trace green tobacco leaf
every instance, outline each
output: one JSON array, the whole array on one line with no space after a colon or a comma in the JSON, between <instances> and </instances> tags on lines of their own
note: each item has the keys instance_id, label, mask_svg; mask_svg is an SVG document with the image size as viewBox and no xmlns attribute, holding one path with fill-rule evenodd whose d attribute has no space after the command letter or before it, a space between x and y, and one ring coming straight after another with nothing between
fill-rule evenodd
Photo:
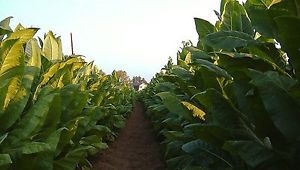
<instances>
[{"instance_id":1,"label":"green tobacco leaf","mask_svg":"<svg viewBox=\"0 0 300 170\"><path fill-rule=\"evenodd\" d=\"M7 164L11 164L12 162L12 161L9 154L0 154L0 167Z\"/></svg>"},{"instance_id":2,"label":"green tobacco leaf","mask_svg":"<svg viewBox=\"0 0 300 170\"><path fill-rule=\"evenodd\" d=\"M206 44L206 39L205 39L208 34L215 32L215 28L214 25L213 25L209 22L203 19L198 18L194 18L196 27L196 31L197 31L199 37L198 40L198 45L197 43L198 48L203 49L207 49Z\"/></svg>"},{"instance_id":3,"label":"green tobacco leaf","mask_svg":"<svg viewBox=\"0 0 300 170\"><path fill-rule=\"evenodd\" d=\"M54 165L54 169L61 170L74 170L79 162L80 161L84 159L87 155L87 151L93 147L91 146L79 146L79 147L74 149L69 152L63 157L58 160L55 161Z\"/></svg>"},{"instance_id":4,"label":"green tobacco leaf","mask_svg":"<svg viewBox=\"0 0 300 170\"><path fill-rule=\"evenodd\" d=\"M234 49L235 48L241 47L245 47L250 45L254 45L260 43L253 39L253 37L248 34L242 32L236 31L221 31L207 35L206 40L207 44L214 48L227 50L230 51Z\"/></svg>"},{"instance_id":5,"label":"green tobacco leaf","mask_svg":"<svg viewBox=\"0 0 300 170\"><path fill-rule=\"evenodd\" d=\"M267 161L272 158L273 154L270 150L259 144L252 141L228 141L224 144L223 148L233 154L237 154L248 164L252 167L254 168L258 166L262 163Z\"/></svg>"},{"instance_id":6,"label":"green tobacco leaf","mask_svg":"<svg viewBox=\"0 0 300 170\"><path fill-rule=\"evenodd\" d=\"M186 61L188 61L190 57L188 52L187 55L184 56L184 59L180 58L178 54L177 59L177 63L179 64L176 64L180 67L184 68L185 69L189 69L188 64Z\"/></svg>"},{"instance_id":7,"label":"green tobacco leaf","mask_svg":"<svg viewBox=\"0 0 300 170\"><path fill-rule=\"evenodd\" d=\"M277 30L276 24L274 20L275 17L282 16L294 15L296 10L293 8L297 6L297 4L292 4L295 2L289 0L280 2L275 0L247 0L245 7L250 18L253 26L257 32L258 31L261 35L268 37L275 37Z\"/></svg>"},{"instance_id":8,"label":"green tobacco leaf","mask_svg":"<svg viewBox=\"0 0 300 170\"><path fill-rule=\"evenodd\" d=\"M214 25L210 23L210 22L200 18L194 18L197 32L200 39L204 38L207 35L214 32Z\"/></svg>"},{"instance_id":9,"label":"green tobacco leaf","mask_svg":"<svg viewBox=\"0 0 300 170\"><path fill-rule=\"evenodd\" d=\"M300 114L299 106L288 93L289 88L290 88L296 84L296 81L293 79L285 76L281 76L274 72L268 72L264 73L254 70L249 69L249 75L252 79L251 83L257 87L259 91L259 94L261 98L266 110L269 112L270 116L273 121L275 125L286 137L290 138L295 139L299 138L300 134L300 124L298 123L300 119L299 112Z\"/></svg>"},{"instance_id":10,"label":"green tobacco leaf","mask_svg":"<svg viewBox=\"0 0 300 170\"><path fill-rule=\"evenodd\" d=\"M199 65L196 71L195 69L195 75L193 79L193 80L195 83L196 88L196 92L191 92L193 93L188 96L193 96L193 95L202 91L204 91L209 88L213 88L217 90L222 91L222 87L219 80L222 79L226 80L221 76L217 74L213 71L206 67L201 66L200 68Z\"/></svg>"},{"instance_id":11,"label":"green tobacco leaf","mask_svg":"<svg viewBox=\"0 0 300 170\"><path fill-rule=\"evenodd\" d=\"M67 130L65 128L61 128L59 129L54 131L50 134L44 139L44 138L39 142L35 142L31 143L34 145L29 144L32 149L31 148L27 148L21 147L26 150L28 150L25 152L31 153L29 152L34 152L36 153L27 154L23 154L13 165L13 169L23 169L27 170L38 169L52 170L53 168L54 160L54 156L58 142L60 138L60 135L63 130ZM27 163L30 162L30 164Z\"/></svg>"},{"instance_id":12,"label":"green tobacco leaf","mask_svg":"<svg viewBox=\"0 0 300 170\"><path fill-rule=\"evenodd\" d=\"M80 121L84 119L84 117L76 117L65 123L64 122L63 128L64 126L66 130L63 130L60 136L59 142L56 150L56 154L54 155L58 156L62 151L65 146L70 143L72 138L73 138L77 131Z\"/></svg>"},{"instance_id":13,"label":"green tobacco leaf","mask_svg":"<svg viewBox=\"0 0 300 170\"><path fill-rule=\"evenodd\" d=\"M39 129L44 123L45 118L47 115L49 110L49 106L50 106L54 98L57 94L58 93L49 93L51 94L40 95L36 103L26 112L24 116L14 129L11 131L6 141L7 141L6 145L13 145L17 144L20 140L23 140L30 137L31 134Z\"/></svg>"},{"instance_id":14,"label":"green tobacco leaf","mask_svg":"<svg viewBox=\"0 0 300 170\"><path fill-rule=\"evenodd\" d=\"M125 118L121 115L114 115L112 116L113 122L113 126L120 129L124 127L125 127Z\"/></svg>"},{"instance_id":15,"label":"green tobacco leaf","mask_svg":"<svg viewBox=\"0 0 300 170\"><path fill-rule=\"evenodd\" d=\"M287 53L290 61L292 65L296 72L296 77L300 80L300 29L300 19L299 17L281 16L274 19L278 28L278 34L279 40L278 40L282 47Z\"/></svg>"},{"instance_id":16,"label":"green tobacco leaf","mask_svg":"<svg viewBox=\"0 0 300 170\"><path fill-rule=\"evenodd\" d=\"M23 76L19 82L17 82L18 86L14 86L15 89L18 90L14 97L12 98L7 106L3 115L2 119L4 122L0 125L0 129L3 130L8 128L16 122L23 111L31 95L31 91L34 80L34 79L38 74L40 70L39 68L30 66L26 66L24 70Z\"/></svg>"},{"instance_id":17,"label":"green tobacco leaf","mask_svg":"<svg viewBox=\"0 0 300 170\"><path fill-rule=\"evenodd\" d=\"M200 140L195 140L187 143L182 146L182 150L186 152L187 153L200 155L204 156L204 154L207 160L209 156L216 160L222 162L224 167L233 167L229 161L226 157L228 157L223 153L222 153L220 149L218 149L207 143ZM220 165L218 166L223 166L221 165Z\"/></svg>"},{"instance_id":18,"label":"green tobacco leaf","mask_svg":"<svg viewBox=\"0 0 300 170\"><path fill-rule=\"evenodd\" d=\"M180 78L186 81L190 80L192 77L193 76L190 71L187 70L179 66L174 66L171 71L173 73L176 75Z\"/></svg>"},{"instance_id":19,"label":"green tobacco leaf","mask_svg":"<svg viewBox=\"0 0 300 170\"><path fill-rule=\"evenodd\" d=\"M182 116L188 120L193 122L194 121L195 121L192 115L194 114L188 110L182 105L181 106L181 102L177 97L177 96L171 93L167 92L162 92L157 94L161 99L162 99L163 103L167 109L171 112L176 114L180 116Z\"/></svg>"},{"instance_id":20,"label":"green tobacco leaf","mask_svg":"<svg viewBox=\"0 0 300 170\"><path fill-rule=\"evenodd\" d=\"M184 92L190 95L192 95L190 91L188 85L189 87L188 83L191 81L187 81L177 76L173 75L165 75L167 76L163 76L163 79L168 82L174 83L175 84ZM191 78L190 75L189 78Z\"/></svg>"},{"instance_id":21,"label":"green tobacco leaf","mask_svg":"<svg viewBox=\"0 0 300 170\"><path fill-rule=\"evenodd\" d=\"M48 137L51 134L57 129L58 125L60 122L60 120L62 112L61 106L62 104L61 96L60 95L56 95L53 99L52 103L49 106L49 113L46 117L43 125L41 128L41 132L40 136L46 138L44 137Z\"/></svg>"},{"instance_id":22,"label":"green tobacco leaf","mask_svg":"<svg viewBox=\"0 0 300 170\"><path fill-rule=\"evenodd\" d=\"M192 160L193 162L193 157L189 155L185 154L186 155L180 155L175 157L169 158L171 159L166 160L167 165L167 169L184 169L186 166L187 165L191 164Z\"/></svg>"},{"instance_id":23,"label":"green tobacco leaf","mask_svg":"<svg viewBox=\"0 0 300 170\"><path fill-rule=\"evenodd\" d=\"M232 0L221 0L220 5L220 14L223 14L224 12L226 2L227 3Z\"/></svg>"},{"instance_id":24,"label":"green tobacco leaf","mask_svg":"<svg viewBox=\"0 0 300 170\"><path fill-rule=\"evenodd\" d=\"M275 47L277 46L273 43L265 43L257 46L252 46L247 48L251 54L268 61L271 63L272 63L276 64L279 68L284 69L286 68L286 59L281 50Z\"/></svg>"},{"instance_id":25,"label":"green tobacco leaf","mask_svg":"<svg viewBox=\"0 0 300 170\"><path fill-rule=\"evenodd\" d=\"M158 83L155 88L159 91L161 92L174 91L176 89L176 85L170 82L160 82L162 83Z\"/></svg>"},{"instance_id":26,"label":"green tobacco leaf","mask_svg":"<svg viewBox=\"0 0 300 170\"><path fill-rule=\"evenodd\" d=\"M62 111L61 122L65 122L75 117L79 114L80 114L86 105L89 97L89 95L87 91L81 91L79 85L78 85L71 84L66 86L61 89L60 94L62 101Z\"/></svg>"},{"instance_id":27,"label":"green tobacco leaf","mask_svg":"<svg viewBox=\"0 0 300 170\"><path fill-rule=\"evenodd\" d=\"M204 124L200 123L195 123L197 124L190 124L184 127L184 131L185 135L190 136L197 139L197 138L202 140L213 145L221 147L225 141L231 138L229 132L217 126Z\"/></svg>"},{"instance_id":28,"label":"green tobacco leaf","mask_svg":"<svg viewBox=\"0 0 300 170\"><path fill-rule=\"evenodd\" d=\"M233 129L240 128L240 124L238 120L239 116L238 118L236 111L232 107L227 99L220 93L217 90L213 89L207 89L207 90L201 93L195 94L194 98L196 98L201 104L205 106L207 110L204 111L207 113L206 121L211 125L214 125L225 128L231 128Z\"/></svg>"},{"instance_id":29,"label":"green tobacco leaf","mask_svg":"<svg viewBox=\"0 0 300 170\"><path fill-rule=\"evenodd\" d=\"M7 138L8 134L9 133L6 133L1 136L0 137L0 144Z\"/></svg>"},{"instance_id":30,"label":"green tobacco leaf","mask_svg":"<svg viewBox=\"0 0 300 170\"><path fill-rule=\"evenodd\" d=\"M214 58L205 51L192 47L186 47L186 48L189 52L191 56L191 62L192 62L197 59L206 59L204 60L212 61L212 58Z\"/></svg>"},{"instance_id":31,"label":"green tobacco leaf","mask_svg":"<svg viewBox=\"0 0 300 170\"><path fill-rule=\"evenodd\" d=\"M92 146L98 149L99 150L107 149L108 147L109 146L105 143L101 142L102 139L100 139L102 138L96 135L92 135L90 136L84 137L79 141L79 145L80 144L84 146Z\"/></svg>"},{"instance_id":32,"label":"green tobacco leaf","mask_svg":"<svg viewBox=\"0 0 300 170\"><path fill-rule=\"evenodd\" d=\"M187 48L185 48L186 45L184 45L184 49L183 47L182 51L177 54L177 60L184 61L186 57L187 56L189 51L188 52ZM179 66L179 63L178 64Z\"/></svg>"},{"instance_id":33,"label":"green tobacco leaf","mask_svg":"<svg viewBox=\"0 0 300 170\"><path fill-rule=\"evenodd\" d=\"M229 74L226 72L227 71L214 64L206 60L200 59L196 59L195 62L196 64L201 66L204 67L205 67L216 74L219 77L223 77L229 80L233 80L233 77Z\"/></svg>"},{"instance_id":34,"label":"green tobacco leaf","mask_svg":"<svg viewBox=\"0 0 300 170\"><path fill-rule=\"evenodd\" d=\"M251 84L248 83L250 80L245 71L240 73L241 75L238 81L236 78L234 82L227 86L225 90L233 104L235 102L236 107L244 113L251 122L251 123L255 128L255 134L261 138L267 136L271 138L273 142L279 142L274 145L282 142L283 135L278 130L275 126L258 95L258 93Z\"/></svg>"},{"instance_id":35,"label":"green tobacco leaf","mask_svg":"<svg viewBox=\"0 0 300 170\"><path fill-rule=\"evenodd\" d=\"M165 138L171 141L178 140L182 140L184 137L184 133L180 131L164 131L163 134Z\"/></svg>"},{"instance_id":36,"label":"green tobacco leaf","mask_svg":"<svg viewBox=\"0 0 300 170\"><path fill-rule=\"evenodd\" d=\"M251 36L255 35L254 34L254 31L252 27L251 23L244 8L238 1L234 0L226 0L228 1L223 1L223 11L221 15L221 21L219 27L220 27L219 30L226 31L237 31L245 33Z\"/></svg>"},{"instance_id":37,"label":"green tobacco leaf","mask_svg":"<svg viewBox=\"0 0 300 170\"><path fill-rule=\"evenodd\" d=\"M47 151L51 149L50 145L46 143L40 142L31 142L29 143L28 143L23 146L22 145L21 152L24 154L31 154L41 152Z\"/></svg>"},{"instance_id":38,"label":"green tobacco leaf","mask_svg":"<svg viewBox=\"0 0 300 170\"><path fill-rule=\"evenodd\" d=\"M112 133L111 128L110 130L107 126L101 125L94 125L96 126L92 127L88 133L89 134L94 134L101 138L107 135L108 134Z\"/></svg>"},{"instance_id":39,"label":"green tobacco leaf","mask_svg":"<svg viewBox=\"0 0 300 170\"><path fill-rule=\"evenodd\" d=\"M55 153L56 149L60 139L61 134L63 131L67 131L67 129L65 128L60 128L54 131L52 131L52 133L48 135L46 139L43 142L48 144L50 147L50 151L54 153Z\"/></svg>"},{"instance_id":40,"label":"green tobacco leaf","mask_svg":"<svg viewBox=\"0 0 300 170\"><path fill-rule=\"evenodd\" d=\"M76 133L74 137L74 140L78 141L85 135L96 135L100 137L102 137L107 134L106 133L104 126L102 130L101 126L98 130L98 126L97 127L96 122L100 119L99 116L102 116L101 111L98 107L89 107L91 108L87 108L82 111L82 114L86 116L79 122L79 124ZM107 132L110 133L110 132L111 131Z\"/></svg>"},{"instance_id":41,"label":"green tobacco leaf","mask_svg":"<svg viewBox=\"0 0 300 170\"><path fill-rule=\"evenodd\" d=\"M258 56L250 54L244 53L216 53L219 57L218 64L228 71L231 74L236 78L234 79L240 78L240 72L246 72L246 68L251 68L260 71L268 71L272 70L277 71L285 75L289 75L287 73L278 66L270 59L267 58L269 57Z\"/></svg>"}]
</instances>

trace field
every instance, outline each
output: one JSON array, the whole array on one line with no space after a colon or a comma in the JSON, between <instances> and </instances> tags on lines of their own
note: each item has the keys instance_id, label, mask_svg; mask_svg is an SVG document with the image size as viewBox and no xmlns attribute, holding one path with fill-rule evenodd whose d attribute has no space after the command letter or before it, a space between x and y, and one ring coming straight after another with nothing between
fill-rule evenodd
<instances>
[{"instance_id":1,"label":"field","mask_svg":"<svg viewBox=\"0 0 300 170\"><path fill-rule=\"evenodd\" d=\"M124 78L124 72L115 71L107 75L91 62L87 63L82 55L63 55L60 37L50 31L42 38L35 36L38 28L24 28L21 24L12 30L9 25L11 16L0 22L0 169L159 169L182 169L186 170L199 169L250 169L299 169L300 152L300 3L296 0L247 0L243 5L235 0L221 0L220 10L215 12L219 19L214 25L202 18L194 18L199 39L198 44L184 41L175 61L170 60L152 79L146 88L138 92L134 90L132 83Z\"/></svg>"}]
</instances>

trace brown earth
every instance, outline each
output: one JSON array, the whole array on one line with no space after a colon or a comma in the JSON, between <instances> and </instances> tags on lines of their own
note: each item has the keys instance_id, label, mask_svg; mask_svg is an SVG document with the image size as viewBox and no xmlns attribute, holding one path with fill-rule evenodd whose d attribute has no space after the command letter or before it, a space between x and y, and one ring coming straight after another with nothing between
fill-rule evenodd
<instances>
[{"instance_id":1,"label":"brown earth","mask_svg":"<svg viewBox=\"0 0 300 170\"><path fill-rule=\"evenodd\" d=\"M159 148L159 144L155 137L154 133L153 133L150 120L144 115L143 105L140 103L136 103L133 111L126 123L126 126L121 131L118 138L110 145L109 149L99 154L96 158L94 162L93 169L98 170L161 170L165 169L165 165L162 159Z\"/></svg>"}]
</instances>

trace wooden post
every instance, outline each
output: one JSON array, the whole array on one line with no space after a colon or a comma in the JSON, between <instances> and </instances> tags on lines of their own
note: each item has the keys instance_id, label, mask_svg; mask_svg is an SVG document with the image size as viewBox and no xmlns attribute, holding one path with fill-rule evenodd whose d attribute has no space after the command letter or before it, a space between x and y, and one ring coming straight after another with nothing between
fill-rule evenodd
<instances>
[{"instance_id":1,"label":"wooden post","mask_svg":"<svg viewBox=\"0 0 300 170\"><path fill-rule=\"evenodd\" d=\"M71 34L70 32L71 42L71 49L72 55L74 55L73 44L72 32Z\"/></svg>"}]
</instances>

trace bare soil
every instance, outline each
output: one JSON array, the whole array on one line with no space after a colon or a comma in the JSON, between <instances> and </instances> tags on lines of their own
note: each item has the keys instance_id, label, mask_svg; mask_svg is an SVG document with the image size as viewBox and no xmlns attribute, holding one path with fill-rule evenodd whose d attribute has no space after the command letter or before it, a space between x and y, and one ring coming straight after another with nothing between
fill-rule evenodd
<instances>
[{"instance_id":1,"label":"bare soil","mask_svg":"<svg viewBox=\"0 0 300 170\"><path fill-rule=\"evenodd\" d=\"M125 127L121 131L118 138L113 142L109 148L105 151L96 156L93 166L95 170L161 170L165 169L165 165L163 161L162 157L160 153L159 143L156 139L150 122L144 113L144 107L140 102L136 103L132 113L128 119Z\"/></svg>"}]
</instances>

